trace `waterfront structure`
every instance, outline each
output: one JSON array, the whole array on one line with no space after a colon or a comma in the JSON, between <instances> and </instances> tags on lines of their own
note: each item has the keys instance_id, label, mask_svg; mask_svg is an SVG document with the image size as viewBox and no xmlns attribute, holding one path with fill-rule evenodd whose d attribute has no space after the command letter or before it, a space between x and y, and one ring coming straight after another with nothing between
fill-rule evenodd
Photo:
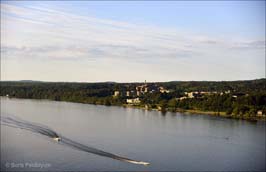
<instances>
[{"instance_id":1,"label":"waterfront structure","mask_svg":"<svg viewBox=\"0 0 266 172\"><path fill-rule=\"evenodd\" d=\"M258 117L263 116L263 112L264 111L260 110L258 111L257 112L257 116L260 116Z\"/></svg>"},{"instance_id":2,"label":"waterfront structure","mask_svg":"<svg viewBox=\"0 0 266 172\"><path fill-rule=\"evenodd\" d=\"M128 99L125 101L129 104L137 104L141 103L141 102L139 98L135 98L131 99Z\"/></svg>"}]
</instances>

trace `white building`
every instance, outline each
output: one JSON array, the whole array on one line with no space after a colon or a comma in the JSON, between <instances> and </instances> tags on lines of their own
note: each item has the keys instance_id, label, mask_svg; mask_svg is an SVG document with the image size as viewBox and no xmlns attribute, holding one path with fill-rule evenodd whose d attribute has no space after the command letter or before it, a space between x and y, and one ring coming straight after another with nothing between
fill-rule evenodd
<instances>
[{"instance_id":1,"label":"white building","mask_svg":"<svg viewBox=\"0 0 266 172\"><path fill-rule=\"evenodd\" d=\"M168 90L163 87L159 87L159 91L162 93L169 93L171 91L169 90Z\"/></svg>"},{"instance_id":2,"label":"white building","mask_svg":"<svg viewBox=\"0 0 266 172\"><path fill-rule=\"evenodd\" d=\"M183 96L183 97L176 98L176 100L180 100L181 101L188 98L188 97Z\"/></svg>"},{"instance_id":3,"label":"white building","mask_svg":"<svg viewBox=\"0 0 266 172\"><path fill-rule=\"evenodd\" d=\"M120 92L119 91L115 91L113 96L115 97L119 96Z\"/></svg>"},{"instance_id":4,"label":"white building","mask_svg":"<svg viewBox=\"0 0 266 172\"><path fill-rule=\"evenodd\" d=\"M135 98L133 99L128 99L125 101L129 104L139 104L141 102L139 98Z\"/></svg>"}]
</instances>

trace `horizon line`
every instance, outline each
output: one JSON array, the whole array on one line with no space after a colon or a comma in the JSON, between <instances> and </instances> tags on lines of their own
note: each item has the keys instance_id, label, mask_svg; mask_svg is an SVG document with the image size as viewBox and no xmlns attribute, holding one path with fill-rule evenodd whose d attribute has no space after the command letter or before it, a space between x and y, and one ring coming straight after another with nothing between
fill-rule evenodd
<instances>
[{"instance_id":1,"label":"horizon line","mask_svg":"<svg viewBox=\"0 0 266 172\"><path fill-rule=\"evenodd\" d=\"M231 80L180 80L162 81L148 81L150 82L144 81L132 81L128 82L128 81L123 82L119 81L97 81L93 82L85 81L53 81L35 80L0 80L0 82L35 82L52 83L119 83L117 84L122 83L120 84L125 83L156 83L173 82L228 82L243 81L247 81L262 80L266 79L266 77L262 77L264 78L247 79Z\"/></svg>"}]
</instances>

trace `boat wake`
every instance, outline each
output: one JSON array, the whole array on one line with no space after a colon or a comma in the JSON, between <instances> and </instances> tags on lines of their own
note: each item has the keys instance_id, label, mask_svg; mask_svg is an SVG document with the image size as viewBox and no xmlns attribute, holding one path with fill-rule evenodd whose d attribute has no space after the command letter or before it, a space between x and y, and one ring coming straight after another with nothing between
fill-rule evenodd
<instances>
[{"instance_id":1,"label":"boat wake","mask_svg":"<svg viewBox=\"0 0 266 172\"><path fill-rule=\"evenodd\" d=\"M117 155L107 152L91 147L82 144L74 141L63 136L57 133L48 127L43 125L26 121L21 119L10 117L1 116L1 125L7 126L10 127L22 129L26 130L46 136L51 139L54 140L60 144L66 146L70 147L77 150L102 156L130 163L135 164L145 165L145 166L150 164L148 162L138 161L127 158Z\"/></svg>"}]
</instances>

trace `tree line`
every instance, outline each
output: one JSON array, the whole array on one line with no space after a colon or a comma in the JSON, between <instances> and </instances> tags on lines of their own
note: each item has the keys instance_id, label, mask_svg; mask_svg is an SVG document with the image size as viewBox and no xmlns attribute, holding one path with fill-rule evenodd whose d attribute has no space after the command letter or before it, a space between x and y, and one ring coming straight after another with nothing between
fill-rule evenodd
<instances>
[{"instance_id":1,"label":"tree line","mask_svg":"<svg viewBox=\"0 0 266 172\"><path fill-rule=\"evenodd\" d=\"M140 96L141 102L138 106L147 106L150 108L157 108L159 107L165 110L174 111L178 109L191 110L211 111L219 113L223 112L230 116L256 116L258 111L266 112L266 79L257 79L259 80L237 81L223 81L219 82L207 81L177 81L171 82L149 83L148 84L154 84L162 86L170 90L170 93L163 93L159 92L147 93ZM95 83L76 83L54 82L39 82L17 81L1 81L1 96L6 96L19 98L42 99L48 99L58 101L66 101L83 103L107 105L122 105L126 104L127 96L112 97L115 90L123 91L133 89L143 83L115 83L111 82ZM217 94L208 95L198 98L194 98L181 100L177 100L178 97L184 96L184 92L197 91L211 91L222 92L230 90L230 93L221 95ZM243 95L236 97L232 96L237 93L241 93Z\"/></svg>"}]
</instances>

